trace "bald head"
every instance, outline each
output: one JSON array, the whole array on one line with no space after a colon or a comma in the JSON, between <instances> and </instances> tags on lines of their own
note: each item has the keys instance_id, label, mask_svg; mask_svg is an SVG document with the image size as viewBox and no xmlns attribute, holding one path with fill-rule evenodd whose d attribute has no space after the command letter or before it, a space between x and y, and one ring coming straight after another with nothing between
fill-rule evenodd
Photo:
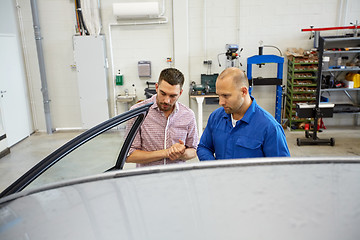
<instances>
[{"instance_id":1,"label":"bald head","mask_svg":"<svg viewBox=\"0 0 360 240\"><path fill-rule=\"evenodd\" d=\"M233 67L225 69L220 75L219 74L218 80L221 80L227 78L231 78L233 81L234 86L235 86L238 88L245 86L245 87L249 88L249 85L247 77L245 73L241 69Z\"/></svg>"},{"instance_id":2,"label":"bald head","mask_svg":"<svg viewBox=\"0 0 360 240\"><path fill-rule=\"evenodd\" d=\"M249 87L248 80L244 72L238 68L227 68L221 73L217 79L216 84L216 93L219 98L219 103L224 109L227 114L232 114L233 118L237 120L242 118L252 102L251 98L249 94Z\"/></svg>"}]
</instances>

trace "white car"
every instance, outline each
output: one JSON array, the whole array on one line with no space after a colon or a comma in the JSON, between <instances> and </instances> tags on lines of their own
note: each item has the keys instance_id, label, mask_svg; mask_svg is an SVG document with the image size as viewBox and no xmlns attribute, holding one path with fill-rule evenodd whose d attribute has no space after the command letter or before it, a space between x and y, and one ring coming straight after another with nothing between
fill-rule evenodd
<instances>
[{"instance_id":1,"label":"white car","mask_svg":"<svg viewBox=\"0 0 360 240\"><path fill-rule=\"evenodd\" d=\"M0 240L29 239L43 240L64 239L165 239L249 239L253 240L273 239L356 240L360 239L360 158L270 158L215 161L123 170L122 167L133 139L147 112L150 104L109 120L80 135L54 152L20 178L3 192L0 199ZM136 121L127 136L121 136L119 132L119 139L124 139L121 149L113 146L113 137L109 142L109 149L101 150L117 152L116 156L113 160L102 159L92 160L91 152L100 151L92 142L111 132L117 134L118 124L124 124L131 119ZM68 173L68 166L78 169L75 176ZM91 165L86 165L87 161L93 161ZM68 161L65 167L61 161Z\"/></svg>"}]
</instances>

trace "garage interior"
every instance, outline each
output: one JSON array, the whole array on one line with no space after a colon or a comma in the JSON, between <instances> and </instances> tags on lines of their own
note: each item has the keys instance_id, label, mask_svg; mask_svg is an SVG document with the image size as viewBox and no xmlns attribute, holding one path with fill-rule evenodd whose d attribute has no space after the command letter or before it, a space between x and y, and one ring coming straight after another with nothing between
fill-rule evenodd
<instances>
[{"instance_id":1,"label":"garage interior","mask_svg":"<svg viewBox=\"0 0 360 240\"><path fill-rule=\"evenodd\" d=\"M161 70L168 67L179 68L185 75L184 91L179 101L191 108L197 117L199 133L205 128L208 116L219 107L214 96L213 82L217 75L228 66L241 67L248 75L251 57L273 55L283 58L283 66L280 74L281 84L255 84L257 80L272 78L278 74L277 63L253 64L250 69L254 85L251 92L258 104L273 115L283 125L292 157L323 156L360 156L360 98L360 48L346 46L347 42L359 37L360 0L298 1L279 0L273 1L258 0L254 1L181 0L137 1L113 0L89 1L3 0L0 5L0 46L1 50L0 73L0 113L0 189L4 188L19 176L68 140L99 123L126 111L136 102L146 99L158 77ZM322 103L334 104L330 117L318 118L315 125L314 116L298 117L297 103L315 104L317 90L319 90ZM345 40L320 59L329 70L321 74L321 85L315 83L319 72L319 37L340 36ZM298 139L306 138L306 129L313 129L318 125L318 137L335 139L334 144L299 146ZM78 3L82 4L80 15ZM135 167L130 164L127 168Z\"/></svg>"}]
</instances>

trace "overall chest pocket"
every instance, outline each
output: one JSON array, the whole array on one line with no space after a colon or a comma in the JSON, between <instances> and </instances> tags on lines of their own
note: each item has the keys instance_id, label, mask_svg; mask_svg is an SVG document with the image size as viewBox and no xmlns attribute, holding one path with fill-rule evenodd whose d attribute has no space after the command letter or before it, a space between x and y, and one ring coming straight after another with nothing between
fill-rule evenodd
<instances>
[{"instance_id":1,"label":"overall chest pocket","mask_svg":"<svg viewBox=\"0 0 360 240\"><path fill-rule=\"evenodd\" d=\"M244 136L240 136L236 141L236 145L240 147L243 147L249 149L257 149L261 147L261 141L260 141L256 139Z\"/></svg>"},{"instance_id":2,"label":"overall chest pocket","mask_svg":"<svg viewBox=\"0 0 360 240\"><path fill-rule=\"evenodd\" d=\"M262 149L262 142L259 140L252 138L244 136L240 136L236 141L236 155L240 155L242 157L246 157L244 158L251 157L261 157L263 156Z\"/></svg>"}]
</instances>

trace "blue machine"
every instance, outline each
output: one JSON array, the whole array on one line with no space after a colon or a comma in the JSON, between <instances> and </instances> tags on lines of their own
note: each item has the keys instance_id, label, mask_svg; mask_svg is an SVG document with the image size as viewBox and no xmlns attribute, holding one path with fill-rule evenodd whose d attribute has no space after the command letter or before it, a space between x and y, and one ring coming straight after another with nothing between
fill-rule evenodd
<instances>
[{"instance_id":1,"label":"blue machine","mask_svg":"<svg viewBox=\"0 0 360 240\"><path fill-rule=\"evenodd\" d=\"M284 57L273 55L255 55L247 59L247 74L249 81L250 86L249 90L250 96L254 85L276 85L276 99L275 114L275 118L281 125L281 116L282 94L282 81ZM252 64L256 64L260 66L266 63L277 63L277 78L252 78Z\"/></svg>"}]
</instances>

